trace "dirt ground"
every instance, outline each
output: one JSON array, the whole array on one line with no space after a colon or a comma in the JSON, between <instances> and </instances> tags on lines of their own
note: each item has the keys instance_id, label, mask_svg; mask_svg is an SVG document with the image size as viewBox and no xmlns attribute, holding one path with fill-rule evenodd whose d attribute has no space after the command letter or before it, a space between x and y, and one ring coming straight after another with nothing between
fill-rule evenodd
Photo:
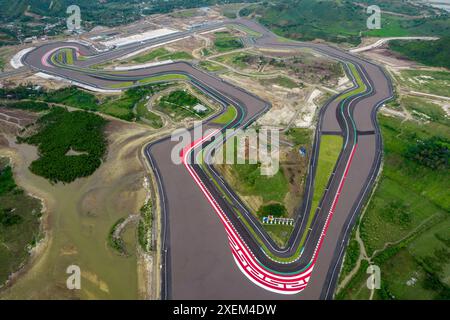
<instances>
[{"instance_id":1,"label":"dirt ground","mask_svg":"<svg viewBox=\"0 0 450 320\"><path fill-rule=\"evenodd\" d=\"M367 51L362 54L370 59L380 62L384 65L387 65L391 67L400 68L409 68L418 67L417 63L410 60L404 58L400 55L395 53L391 51L385 46L371 50Z\"/></svg>"}]
</instances>

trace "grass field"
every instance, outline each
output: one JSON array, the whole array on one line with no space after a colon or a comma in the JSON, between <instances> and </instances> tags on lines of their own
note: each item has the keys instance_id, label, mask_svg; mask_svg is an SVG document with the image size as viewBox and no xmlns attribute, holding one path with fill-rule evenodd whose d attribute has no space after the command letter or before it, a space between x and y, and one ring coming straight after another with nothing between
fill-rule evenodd
<instances>
[{"instance_id":1,"label":"grass field","mask_svg":"<svg viewBox=\"0 0 450 320\"><path fill-rule=\"evenodd\" d=\"M131 121L135 119L136 115L133 111L134 107L147 96L150 96L168 86L170 84L151 84L151 85L135 87L127 90L119 96L115 98L111 98L104 100L100 106L99 104L99 111L104 113L124 120ZM170 75L161 76L150 78L153 79L157 79L162 81L162 79L175 79ZM141 108L140 111L144 111Z\"/></svg>"},{"instance_id":2,"label":"grass field","mask_svg":"<svg viewBox=\"0 0 450 320\"><path fill-rule=\"evenodd\" d=\"M312 131L311 129L299 128L290 128L286 133L287 137L296 145L310 145L311 143Z\"/></svg>"},{"instance_id":3,"label":"grass field","mask_svg":"<svg viewBox=\"0 0 450 320\"><path fill-rule=\"evenodd\" d=\"M341 136L323 135L321 139L318 162L315 179L314 186L314 194L311 208L311 212L315 212L316 207L317 208L321 198L322 198L323 194L334 167L335 166L342 147L343 140Z\"/></svg>"},{"instance_id":4,"label":"grass field","mask_svg":"<svg viewBox=\"0 0 450 320\"><path fill-rule=\"evenodd\" d=\"M12 168L9 164L7 158L0 158L0 286L4 283L10 274L16 271L26 260L29 255L29 251L39 240L41 236L40 228L41 204L39 200L28 195L16 185L12 172Z\"/></svg>"},{"instance_id":5,"label":"grass field","mask_svg":"<svg viewBox=\"0 0 450 320\"><path fill-rule=\"evenodd\" d=\"M72 107L86 110L90 110L94 111L98 109L98 104L99 102L95 95L91 93L82 90L75 87L69 87L53 91L48 93L44 99L45 101L53 103L62 104Z\"/></svg>"},{"instance_id":6,"label":"grass field","mask_svg":"<svg viewBox=\"0 0 450 320\"><path fill-rule=\"evenodd\" d=\"M249 58L254 57L256 56L253 54L248 53L244 52L234 52L236 53L231 53L223 55L220 56L216 58L217 61L234 67L240 69L244 69L250 67L249 63L247 62Z\"/></svg>"},{"instance_id":7,"label":"grass field","mask_svg":"<svg viewBox=\"0 0 450 320\"><path fill-rule=\"evenodd\" d=\"M342 148L343 140L341 136L327 135L322 135L321 140L318 160L314 183L313 195L312 200L310 214L308 218L306 231L308 229L312 222L320 201L322 198L329 180L337 161L339 155ZM302 237L301 244L306 240L307 233L304 233Z\"/></svg>"},{"instance_id":8,"label":"grass field","mask_svg":"<svg viewBox=\"0 0 450 320\"><path fill-rule=\"evenodd\" d=\"M224 125L227 124L233 120L237 115L237 111L234 106L230 105L224 113L212 121L213 123L218 124Z\"/></svg>"},{"instance_id":9,"label":"grass field","mask_svg":"<svg viewBox=\"0 0 450 320\"><path fill-rule=\"evenodd\" d=\"M382 179L378 188L376 195L369 205L365 218L361 225L361 234L369 254L383 246L385 242L397 240L415 228L425 220L436 214L443 213L450 209L450 199L447 192L450 187L450 173L437 170L432 170L406 158L405 153L408 147L420 139L426 139L438 134L432 125L419 125L409 121L399 125L399 120L385 117L381 117L386 157ZM443 132L439 134L445 139L450 139L450 135ZM406 216L402 220L400 213Z\"/></svg>"},{"instance_id":10,"label":"grass field","mask_svg":"<svg viewBox=\"0 0 450 320\"><path fill-rule=\"evenodd\" d=\"M176 121L191 117L200 119L205 117L212 113L212 109L208 106L203 104L197 97L193 95L189 92L185 90L175 90L166 95L162 96L159 100L156 107L159 111L163 112ZM207 109L203 112L199 112L193 109L193 107L198 104L201 104Z\"/></svg>"},{"instance_id":11,"label":"grass field","mask_svg":"<svg viewBox=\"0 0 450 320\"><path fill-rule=\"evenodd\" d=\"M241 48L243 48L243 45L241 41L230 33L225 31L221 32L215 32L214 35L215 35L214 46L215 50L219 52L224 52L233 50Z\"/></svg>"},{"instance_id":12,"label":"grass field","mask_svg":"<svg viewBox=\"0 0 450 320\"><path fill-rule=\"evenodd\" d=\"M122 81L124 82L119 82L109 85L109 88L116 89L124 89L130 87L134 85L134 82L130 81Z\"/></svg>"},{"instance_id":13,"label":"grass field","mask_svg":"<svg viewBox=\"0 0 450 320\"><path fill-rule=\"evenodd\" d=\"M145 123L149 123L152 127L156 128L160 128L164 125L160 116L148 110L146 105L148 100L144 99L137 103L136 108L136 116L138 120L142 120L143 118Z\"/></svg>"},{"instance_id":14,"label":"grass field","mask_svg":"<svg viewBox=\"0 0 450 320\"><path fill-rule=\"evenodd\" d=\"M277 76L276 78L268 79L261 79L260 82L264 85L276 85L290 89L294 88L301 87L301 85L296 83L296 82L287 77L283 76Z\"/></svg>"},{"instance_id":15,"label":"grass field","mask_svg":"<svg viewBox=\"0 0 450 320\"><path fill-rule=\"evenodd\" d=\"M434 103L429 100L423 98L412 96L402 96L400 104L410 111L414 117L420 120L429 120L435 123L435 125L440 124L450 126L450 119L446 115L445 111L443 110L441 106Z\"/></svg>"},{"instance_id":16,"label":"grass field","mask_svg":"<svg viewBox=\"0 0 450 320\"><path fill-rule=\"evenodd\" d=\"M311 208L305 230L309 229L316 213L319 203L322 198L336 163L342 148L342 137L340 136L323 135L320 144L319 155L314 183L313 195L311 203ZM299 252L309 232L304 232L297 251Z\"/></svg>"},{"instance_id":17,"label":"grass field","mask_svg":"<svg viewBox=\"0 0 450 320\"><path fill-rule=\"evenodd\" d=\"M438 119L425 123L418 123L411 121L402 121L393 117L379 116L383 136L385 159L381 179L360 223L360 234L369 256L374 255L372 262L380 266L382 279L381 289L375 291L374 299L448 299L450 295L450 280L448 276L450 269L450 240L448 231L450 226L450 199L448 195L450 176L447 159L447 168L433 169L410 157L408 150L421 141L435 137L439 137L448 143L450 139L450 131L442 123L435 109L431 114ZM337 297L343 299L367 299L370 294L365 285L367 277L365 273L365 265ZM428 109L418 101L404 98L401 103L416 108Z\"/></svg>"},{"instance_id":18,"label":"grass field","mask_svg":"<svg viewBox=\"0 0 450 320\"><path fill-rule=\"evenodd\" d=\"M201 61L199 64L199 66L207 71L212 72L216 72L221 71L226 69L222 66L218 64L213 63L208 61Z\"/></svg>"},{"instance_id":19,"label":"grass field","mask_svg":"<svg viewBox=\"0 0 450 320\"><path fill-rule=\"evenodd\" d=\"M140 63L140 64L153 61L176 60L189 60L194 58L188 53L183 51L173 52L171 52L166 49L163 47L154 50L148 53L141 55L138 56L132 59L132 62L136 63Z\"/></svg>"},{"instance_id":20,"label":"grass field","mask_svg":"<svg viewBox=\"0 0 450 320\"><path fill-rule=\"evenodd\" d=\"M260 170L260 165L256 164L238 164L232 166L235 177L240 183L237 187L238 192L244 195L255 196L261 196L264 203L282 203L288 191L288 182L282 171L280 170L273 176L262 176Z\"/></svg>"},{"instance_id":21,"label":"grass field","mask_svg":"<svg viewBox=\"0 0 450 320\"><path fill-rule=\"evenodd\" d=\"M167 74L165 75L155 76L147 78L142 79L138 81L141 84L147 84L161 82L165 82L183 80L188 80L189 78L188 76L181 74Z\"/></svg>"},{"instance_id":22,"label":"grass field","mask_svg":"<svg viewBox=\"0 0 450 320\"><path fill-rule=\"evenodd\" d=\"M450 72L442 71L411 70L404 70L395 76L396 80L403 86L410 90L415 91L444 96L446 97L450 97L450 90L448 89L450 85Z\"/></svg>"},{"instance_id":23,"label":"grass field","mask_svg":"<svg viewBox=\"0 0 450 320\"><path fill-rule=\"evenodd\" d=\"M285 225L264 225L264 228L275 242L281 247L284 247L289 239L294 227L293 226Z\"/></svg>"}]
</instances>

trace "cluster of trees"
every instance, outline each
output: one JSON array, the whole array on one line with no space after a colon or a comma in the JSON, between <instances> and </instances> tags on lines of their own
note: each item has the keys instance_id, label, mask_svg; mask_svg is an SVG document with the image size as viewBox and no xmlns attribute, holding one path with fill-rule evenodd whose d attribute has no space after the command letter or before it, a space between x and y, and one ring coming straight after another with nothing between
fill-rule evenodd
<instances>
[{"instance_id":1,"label":"cluster of trees","mask_svg":"<svg viewBox=\"0 0 450 320\"><path fill-rule=\"evenodd\" d=\"M121 237L120 236L116 237L115 235L117 228L126 220L123 217L118 219L110 229L109 234L108 232L108 237L107 241L109 246L120 254L122 255L126 255L126 252L125 243Z\"/></svg>"},{"instance_id":2,"label":"cluster of trees","mask_svg":"<svg viewBox=\"0 0 450 320\"><path fill-rule=\"evenodd\" d=\"M107 142L104 133L104 127L107 121L95 114L83 111L68 112L65 108L54 107L46 114L40 117L37 122L38 130L35 134L25 138L18 137L18 141L27 143L38 146L39 158L31 163L30 169L33 173L42 176L55 183L60 181L68 183L73 181L78 178L89 176L100 166L107 149Z\"/></svg>"},{"instance_id":3,"label":"cluster of trees","mask_svg":"<svg viewBox=\"0 0 450 320\"><path fill-rule=\"evenodd\" d=\"M172 92L168 95L161 98L160 102L165 105L166 104L181 106L192 106L200 102L196 97L187 92L183 90L177 90Z\"/></svg>"},{"instance_id":4,"label":"cluster of trees","mask_svg":"<svg viewBox=\"0 0 450 320\"><path fill-rule=\"evenodd\" d=\"M12 168L8 165L4 165L0 162L0 196L19 192L21 189L18 188L14 180L13 175ZM22 217L14 213L14 210L10 208L0 208L0 225L7 227L18 224L22 221Z\"/></svg>"},{"instance_id":5,"label":"cluster of trees","mask_svg":"<svg viewBox=\"0 0 450 320\"><path fill-rule=\"evenodd\" d=\"M10 108L24 110L35 112L39 112L50 109L47 103L38 101L27 101L23 100L21 101L17 101L5 103L4 106Z\"/></svg>"},{"instance_id":6,"label":"cluster of trees","mask_svg":"<svg viewBox=\"0 0 450 320\"><path fill-rule=\"evenodd\" d=\"M151 237L153 218L152 209L152 205L151 201L149 201L141 207L140 212L140 218L138 226L138 240L141 247L145 252L150 252L152 249Z\"/></svg>"},{"instance_id":7,"label":"cluster of trees","mask_svg":"<svg viewBox=\"0 0 450 320\"><path fill-rule=\"evenodd\" d=\"M13 210L8 208L9 209L6 209L0 210L0 224L5 227L7 227L15 225L20 223L23 219L21 216L14 213Z\"/></svg>"},{"instance_id":8,"label":"cluster of trees","mask_svg":"<svg viewBox=\"0 0 450 320\"><path fill-rule=\"evenodd\" d=\"M98 110L99 101L96 96L73 86L71 87L64 88L57 90L44 93L43 98L47 102L63 104L69 106L82 109L94 111Z\"/></svg>"},{"instance_id":9,"label":"cluster of trees","mask_svg":"<svg viewBox=\"0 0 450 320\"><path fill-rule=\"evenodd\" d=\"M99 102L96 96L85 91L81 90L74 86L63 88L56 90L46 90L41 87L30 84L26 85L22 85L15 87L8 87L0 88L0 99L13 100L18 100L31 99L40 100L51 103L64 104L72 107L89 110L97 110Z\"/></svg>"},{"instance_id":10,"label":"cluster of trees","mask_svg":"<svg viewBox=\"0 0 450 320\"><path fill-rule=\"evenodd\" d=\"M8 165L3 168L0 167L0 196L10 192L14 190L16 188L16 184L13 178L12 168Z\"/></svg>"},{"instance_id":11,"label":"cluster of trees","mask_svg":"<svg viewBox=\"0 0 450 320\"><path fill-rule=\"evenodd\" d=\"M131 88L127 90L117 99L112 100L110 99L106 101L102 104L99 107L102 112L106 113L118 118L128 121L132 121L137 118L136 114L133 112L134 106L148 96L150 96L168 86L168 84L151 84L151 85L135 87Z\"/></svg>"},{"instance_id":12,"label":"cluster of trees","mask_svg":"<svg viewBox=\"0 0 450 320\"><path fill-rule=\"evenodd\" d=\"M20 100L25 99L39 98L44 96L46 92L42 87L37 87L30 84L27 85L22 85L14 87L6 87L0 88L0 99Z\"/></svg>"},{"instance_id":13,"label":"cluster of trees","mask_svg":"<svg viewBox=\"0 0 450 320\"><path fill-rule=\"evenodd\" d=\"M278 203L272 203L270 204L264 205L260 207L259 212L258 212L260 216L266 216L271 215L275 217L282 217L286 215L287 213L286 207L282 204Z\"/></svg>"},{"instance_id":14,"label":"cluster of trees","mask_svg":"<svg viewBox=\"0 0 450 320\"><path fill-rule=\"evenodd\" d=\"M449 170L449 161L450 155L449 150L450 142L439 137L433 137L428 139L419 141L415 144L409 146L406 151L405 157L418 163L429 168L437 170Z\"/></svg>"}]
</instances>

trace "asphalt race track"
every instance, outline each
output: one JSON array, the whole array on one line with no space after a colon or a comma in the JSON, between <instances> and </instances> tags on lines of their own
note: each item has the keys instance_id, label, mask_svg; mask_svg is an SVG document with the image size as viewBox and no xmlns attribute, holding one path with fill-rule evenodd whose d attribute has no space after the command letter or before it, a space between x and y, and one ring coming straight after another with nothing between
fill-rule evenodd
<instances>
[{"instance_id":1,"label":"asphalt race track","mask_svg":"<svg viewBox=\"0 0 450 320\"><path fill-rule=\"evenodd\" d=\"M332 299L345 248L353 225L372 188L381 164L382 143L376 116L377 109L393 96L390 79L379 66L330 45L281 41L269 31L252 20L239 19L216 24L199 29L179 33L101 53L82 43L70 42L55 42L41 46L25 55L22 62L33 70L67 79L78 85L110 90L121 83L131 83L133 87L151 78L170 74L188 78L191 83L222 105L224 113L229 104L236 107L237 117L222 128L207 120L202 128L213 130L211 135L196 135L191 131L193 141L180 152L180 165L171 162L171 154L176 142L167 137L151 143L145 148L145 154L154 171L159 189L162 231L161 298L169 299ZM227 24L239 24L258 32L261 36L250 41L254 47L275 48L310 48L343 63L355 87L334 97L321 109L311 158L304 199L297 212L294 230L286 248L279 248L270 238L260 224L211 165L188 162L204 151L205 158L211 157L214 142L226 128L245 128L269 108L271 104L184 61L127 71L106 71L90 69L89 66L125 55L147 46L183 37L195 32L211 30ZM306 230L306 222L310 211L314 178L321 138L325 134L341 135L344 139L344 145L310 229ZM70 49L77 57L84 56L88 59L74 59L73 65L55 61L54 56L63 48ZM300 249L300 238L307 231L307 239Z\"/></svg>"}]
</instances>

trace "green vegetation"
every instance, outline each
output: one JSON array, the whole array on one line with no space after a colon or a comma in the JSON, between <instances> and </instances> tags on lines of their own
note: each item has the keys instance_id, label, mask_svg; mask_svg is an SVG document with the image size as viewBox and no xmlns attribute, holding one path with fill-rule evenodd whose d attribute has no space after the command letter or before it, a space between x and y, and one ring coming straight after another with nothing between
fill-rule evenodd
<instances>
[{"instance_id":1,"label":"green vegetation","mask_svg":"<svg viewBox=\"0 0 450 320\"><path fill-rule=\"evenodd\" d=\"M181 74L169 74L165 75L155 76L151 77L142 79L138 81L140 84L144 84L161 82L165 82L181 80L188 80L189 78L188 76Z\"/></svg>"},{"instance_id":2,"label":"green vegetation","mask_svg":"<svg viewBox=\"0 0 450 320\"><path fill-rule=\"evenodd\" d=\"M143 101L148 96L150 96L168 86L167 84L153 84L153 85L134 87L127 90L121 95L117 98L113 99L109 99L102 103L99 107L99 111L112 116L125 120L130 121L134 120L138 116L143 116L143 113L136 115L133 109L138 103ZM140 109L141 113L144 110ZM148 114L144 114L148 116Z\"/></svg>"},{"instance_id":3,"label":"green vegetation","mask_svg":"<svg viewBox=\"0 0 450 320\"><path fill-rule=\"evenodd\" d=\"M291 89L294 88L300 87L302 86L296 83L296 82L289 78L284 76L277 76L276 78L268 79L261 79L260 82L265 85L276 85Z\"/></svg>"},{"instance_id":4,"label":"green vegetation","mask_svg":"<svg viewBox=\"0 0 450 320\"><path fill-rule=\"evenodd\" d=\"M404 70L400 72L400 74L395 76L398 82L403 86L411 90L421 92L449 97L450 97L450 90L448 90L448 85L450 82L450 72L442 71L413 70Z\"/></svg>"},{"instance_id":5,"label":"green vegetation","mask_svg":"<svg viewBox=\"0 0 450 320\"><path fill-rule=\"evenodd\" d=\"M5 66L5 62L3 58L1 56L0 58L0 71L2 71L3 73Z\"/></svg>"},{"instance_id":6,"label":"green vegetation","mask_svg":"<svg viewBox=\"0 0 450 320\"><path fill-rule=\"evenodd\" d=\"M108 234L107 242L110 248L111 248L121 255L125 255L126 253L125 244L123 240L120 236L116 236L115 234L117 229L125 220L126 219L122 217L117 220L113 225L110 230Z\"/></svg>"},{"instance_id":7,"label":"green vegetation","mask_svg":"<svg viewBox=\"0 0 450 320\"><path fill-rule=\"evenodd\" d=\"M160 128L164 125L163 124L161 117L156 114L155 113L148 110L146 105L147 105L148 100L144 99L137 103L136 108L136 116L137 120L141 120L146 123L148 123L154 128Z\"/></svg>"},{"instance_id":8,"label":"green vegetation","mask_svg":"<svg viewBox=\"0 0 450 320\"><path fill-rule=\"evenodd\" d=\"M86 110L90 110L94 111L98 109L99 100L91 93L82 90L75 87L68 87L46 93L43 99L45 101L57 104L63 104L72 107Z\"/></svg>"},{"instance_id":9,"label":"green vegetation","mask_svg":"<svg viewBox=\"0 0 450 320\"><path fill-rule=\"evenodd\" d=\"M160 47L148 53L135 57L132 61L135 63L144 63L157 60L159 61L170 60L189 60L194 58L188 53L183 51L175 52L171 52L164 48L165 47Z\"/></svg>"},{"instance_id":10,"label":"green vegetation","mask_svg":"<svg viewBox=\"0 0 450 320\"><path fill-rule=\"evenodd\" d=\"M340 279L343 279L346 275L350 273L356 265L358 259L360 254L360 248L359 244L355 238L355 232L354 230L351 237L348 245L346 249L346 255L343 264L340 276Z\"/></svg>"},{"instance_id":11,"label":"green vegetation","mask_svg":"<svg viewBox=\"0 0 450 320\"><path fill-rule=\"evenodd\" d=\"M28 137L18 137L18 141L28 143L37 146L39 151L39 158L31 163L30 170L34 173L44 177L55 183L59 181L68 183L73 181L78 178L91 175L100 165L106 150L107 143L103 131L106 121L97 115L83 111L78 111L70 112L63 108L57 107L51 109L48 113L40 117L37 122L37 132Z\"/></svg>"},{"instance_id":12,"label":"green vegetation","mask_svg":"<svg viewBox=\"0 0 450 320\"><path fill-rule=\"evenodd\" d=\"M186 52L182 51L178 52L174 52L164 56L160 57L159 60L192 60L193 58L194 57L190 54Z\"/></svg>"},{"instance_id":13,"label":"green vegetation","mask_svg":"<svg viewBox=\"0 0 450 320\"><path fill-rule=\"evenodd\" d=\"M139 63L143 63L155 60L157 58L165 55L169 53L170 52L166 49L162 47L154 50L153 50L148 53L141 55L138 56L133 59L133 62Z\"/></svg>"},{"instance_id":14,"label":"green vegetation","mask_svg":"<svg viewBox=\"0 0 450 320\"><path fill-rule=\"evenodd\" d=\"M343 140L341 136L329 135L322 135L319 150L319 156L315 175L312 201L311 205L310 214L308 218L306 231L309 228L313 220L320 202L322 198L342 148ZM308 232L305 232L302 236L301 244L299 250L306 238Z\"/></svg>"},{"instance_id":15,"label":"green vegetation","mask_svg":"<svg viewBox=\"0 0 450 320\"><path fill-rule=\"evenodd\" d=\"M342 148L343 140L341 136L327 135L322 135L320 145L318 161L314 183L314 189L312 202L311 209L312 216L313 216L319 204L337 161Z\"/></svg>"},{"instance_id":16,"label":"green vegetation","mask_svg":"<svg viewBox=\"0 0 450 320\"><path fill-rule=\"evenodd\" d=\"M41 236L40 228L41 204L39 200L28 195L21 189L16 184L12 173L12 169L6 158L0 158L0 286L8 279L9 275L18 270L26 260L29 255L29 251L39 240Z\"/></svg>"},{"instance_id":17,"label":"green vegetation","mask_svg":"<svg viewBox=\"0 0 450 320\"><path fill-rule=\"evenodd\" d=\"M245 33L250 36L254 38L258 38L262 36L262 34L247 27L242 25L231 25L232 28L240 31Z\"/></svg>"},{"instance_id":18,"label":"green vegetation","mask_svg":"<svg viewBox=\"0 0 450 320\"><path fill-rule=\"evenodd\" d=\"M132 81L123 81L121 82L117 82L110 85L109 84L109 88L115 89L119 89L128 88L134 85L134 82Z\"/></svg>"},{"instance_id":19,"label":"green vegetation","mask_svg":"<svg viewBox=\"0 0 450 320\"><path fill-rule=\"evenodd\" d=\"M406 110L411 112L413 116L419 120L432 121L437 124L440 124L450 126L450 119L448 119L445 112L441 106L434 103L429 100L417 97L411 96L401 96L400 103L394 102L388 107L392 107L392 104L398 103L398 107L403 106Z\"/></svg>"},{"instance_id":20,"label":"green vegetation","mask_svg":"<svg viewBox=\"0 0 450 320\"><path fill-rule=\"evenodd\" d=\"M175 18L186 18L193 17L197 14L197 10L193 9L189 9L187 10L182 10L171 13L170 16L174 17Z\"/></svg>"},{"instance_id":21,"label":"green vegetation","mask_svg":"<svg viewBox=\"0 0 450 320\"><path fill-rule=\"evenodd\" d=\"M23 110L35 112L39 112L44 111L49 109L49 108L48 104L44 102L34 101L29 101L21 100L23 101L19 101L9 102L5 103L4 106L10 108Z\"/></svg>"},{"instance_id":22,"label":"green vegetation","mask_svg":"<svg viewBox=\"0 0 450 320\"><path fill-rule=\"evenodd\" d=\"M264 225L264 228L272 239L282 248L285 247L292 233L294 227L289 225Z\"/></svg>"},{"instance_id":23,"label":"green vegetation","mask_svg":"<svg viewBox=\"0 0 450 320\"><path fill-rule=\"evenodd\" d=\"M412 160L421 165L430 168L434 170L446 170L450 169L450 155L449 151L450 147L450 141L443 139L439 137L432 137L424 140L420 140L414 144L409 145L404 155L406 159Z\"/></svg>"},{"instance_id":24,"label":"green vegetation","mask_svg":"<svg viewBox=\"0 0 450 320\"><path fill-rule=\"evenodd\" d=\"M297 40L310 41L318 38L337 43L349 43L353 45L359 44L363 35L387 37L388 36L430 35L450 35L450 31L448 27L450 19L446 13L440 16L420 17L413 18L397 15L383 14L382 28L378 30L368 30L366 24L367 16L366 9L353 1L345 0L332 0L328 1L310 0L286 0L273 2L263 2L257 6L243 9L241 13L247 15L254 13L260 16L259 21L281 36ZM404 1L391 1L377 0L366 4L379 4L395 12L406 12L420 16L421 12L415 6Z\"/></svg>"},{"instance_id":25,"label":"green vegetation","mask_svg":"<svg viewBox=\"0 0 450 320\"><path fill-rule=\"evenodd\" d=\"M271 215L277 217L281 217L286 215L287 211L285 206L279 203L270 203L260 207L258 213L261 217L263 216L267 216Z\"/></svg>"},{"instance_id":26,"label":"green vegetation","mask_svg":"<svg viewBox=\"0 0 450 320\"><path fill-rule=\"evenodd\" d=\"M193 109L194 106L202 103L199 99L187 91L185 90L175 90L164 96L160 97L158 104L157 109L167 114L172 118L176 120L180 120L185 118L195 116L193 117L202 118L210 114L212 110L209 107L205 106L207 109L204 111L197 111Z\"/></svg>"},{"instance_id":27,"label":"green vegetation","mask_svg":"<svg viewBox=\"0 0 450 320\"><path fill-rule=\"evenodd\" d=\"M212 121L212 123L223 125L230 123L231 121L235 119L237 115L237 111L235 107L231 105L230 105L225 112Z\"/></svg>"},{"instance_id":28,"label":"green vegetation","mask_svg":"<svg viewBox=\"0 0 450 320\"><path fill-rule=\"evenodd\" d=\"M450 226L450 200L448 196L450 176L448 168L448 150L450 138L450 130L440 120L418 123L414 121L405 121L380 115L379 120L383 134L385 161L381 178L373 196L360 223L360 233L368 255L373 257L371 261L381 267L382 279L381 290L375 290L375 299L447 299L450 295L450 284L448 278L450 267L450 244L448 234ZM344 289L339 293L338 298L367 299L370 293L365 286L367 261L364 266L359 269L358 273Z\"/></svg>"},{"instance_id":29,"label":"green vegetation","mask_svg":"<svg viewBox=\"0 0 450 320\"><path fill-rule=\"evenodd\" d=\"M6 166L5 164L6 162L4 158L0 158L0 165L1 169L0 176L0 196L1 196L12 191L17 187L13 178L12 168L10 166Z\"/></svg>"},{"instance_id":30,"label":"green vegetation","mask_svg":"<svg viewBox=\"0 0 450 320\"><path fill-rule=\"evenodd\" d=\"M168 82L172 80L182 80L188 78L183 75L170 75L163 75L141 80L142 86L130 88L119 96L98 96L86 91L73 87L69 87L57 90L50 91L46 91L42 89L36 89L30 86L20 86L13 88L0 88L0 99L14 99L10 101L4 102L8 107L34 111L42 111L48 109L48 103L86 110L93 111L98 111L127 121L131 121L142 118L150 121L150 125L156 127L160 127L161 121L157 115L147 112L143 104L146 97L150 96L167 87L171 84L159 83L157 82ZM156 82L156 83L143 85L147 82Z\"/></svg>"},{"instance_id":31,"label":"green vegetation","mask_svg":"<svg viewBox=\"0 0 450 320\"><path fill-rule=\"evenodd\" d=\"M241 41L230 33L225 31L221 31L223 32L215 32L214 48L219 52L224 52L233 50L243 48L243 45Z\"/></svg>"},{"instance_id":32,"label":"green vegetation","mask_svg":"<svg viewBox=\"0 0 450 320\"><path fill-rule=\"evenodd\" d=\"M400 53L408 58L419 62L426 65L438 67L445 67L450 69L450 36L434 41L392 41L388 44L390 49Z\"/></svg>"},{"instance_id":33,"label":"green vegetation","mask_svg":"<svg viewBox=\"0 0 450 320\"><path fill-rule=\"evenodd\" d=\"M381 29L367 30L362 29L364 36L381 37L412 36L449 36L450 32L448 25L450 21L449 14L445 15L413 19L390 15L384 15L383 17Z\"/></svg>"},{"instance_id":34,"label":"green vegetation","mask_svg":"<svg viewBox=\"0 0 450 320\"><path fill-rule=\"evenodd\" d=\"M261 175L261 164L236 164L234 165L229 165L233 179L236 183L232 184L239 193L245 196L251 196L260 197L265 205L277 203L282 204L288 191L288 182L281 168L277 173L272 176ZM260 210L265 210L263 205ZM274 206L269 206L270 208Z\"/></svg>"},{"instance_id":35,"label":"green vegetation","mask_svg":"<svg viewBox=\"0 0 450 320\"><path fill-rule=\"evenodd\" d=\"M207 48L202 48L201 53L203 57L204 55L204 57L212 54L213 53L212 50L211 50Z\"/></svg>"},{"instance_id":36,"label":"green vegetation","mask_svg":"<svg viewBox=\"0 0 450 320\"><path fill-rule=\"evenodd\" d=\"M66 30L65 18L67 18L66 8L74 3L68 0L21 0L14 2L14 5L5 0L0 0L0 21L3 25L0 29L0 45L14 44L14 39L17 43L17 38L46 35L56 35ZM79 0L75 3L80 7L82 14L82 28L89 29L99 25L112 27L131 23L140 19L144 16L154 14L168 13L178 9L188 9L227 3L242 2L244 0L173 0L169 1L163 0L130 1L126 0L104 1ZM179 17L187 17L194 14L194 10L184 10L173 14ZM29 12L34 15L25 15L24 12ZM11 21L13 27L8 26ZM41 23L44 19L45 23Z\"/></svg>"},{"instance_id":37,"label":"green vegetation","mask_svg":"<svg viewBox=\"0 0 450 320\"><path fill-rule=\"evenodd\" d=\"M264 59L264 57L262 56L258 56L258 55L246 52L233 52L235 53L224 54L214 59L217 60L217 61L228 65L231 65L240 69L244 69L249 67L252 65L258 65L262 63Z\"/></svg>"},{"instance_id":38,"label":"green vegetation","mask_svg":"<svg viewBox=\"0 0 450 320\"><path fill-rule=\"evenodd\" d=\"M141 247L145 252L149 252L153 250L152 243L152 229L153 219L152 206L151 201L149 201L141 207L140 212L140 218L138 226L138 241Z\"/></svg>"},{"instance_id":39,"label":"green vegetation","mask_svg":"<svg viewBox=\"0 0 450 320\"><path fill-rule=\"evenodd\" d=\"M312 138L312 133L311 129L301 128L291 128L286 132L286 136L296 145L309 145L313 142L311 140Z\"/></svg>"},{"instance_id":40,"label":"green vegetation","mask_svg":"<svg viewBox=\"0 0 450 320\"><path fill-rule=\"evenodd\" d=\"M206 70L210 72L216 72L224 70L225 68L222 66L209 61L201 61L199 64L199 66Z\"/></svg>"}]
</instances>

